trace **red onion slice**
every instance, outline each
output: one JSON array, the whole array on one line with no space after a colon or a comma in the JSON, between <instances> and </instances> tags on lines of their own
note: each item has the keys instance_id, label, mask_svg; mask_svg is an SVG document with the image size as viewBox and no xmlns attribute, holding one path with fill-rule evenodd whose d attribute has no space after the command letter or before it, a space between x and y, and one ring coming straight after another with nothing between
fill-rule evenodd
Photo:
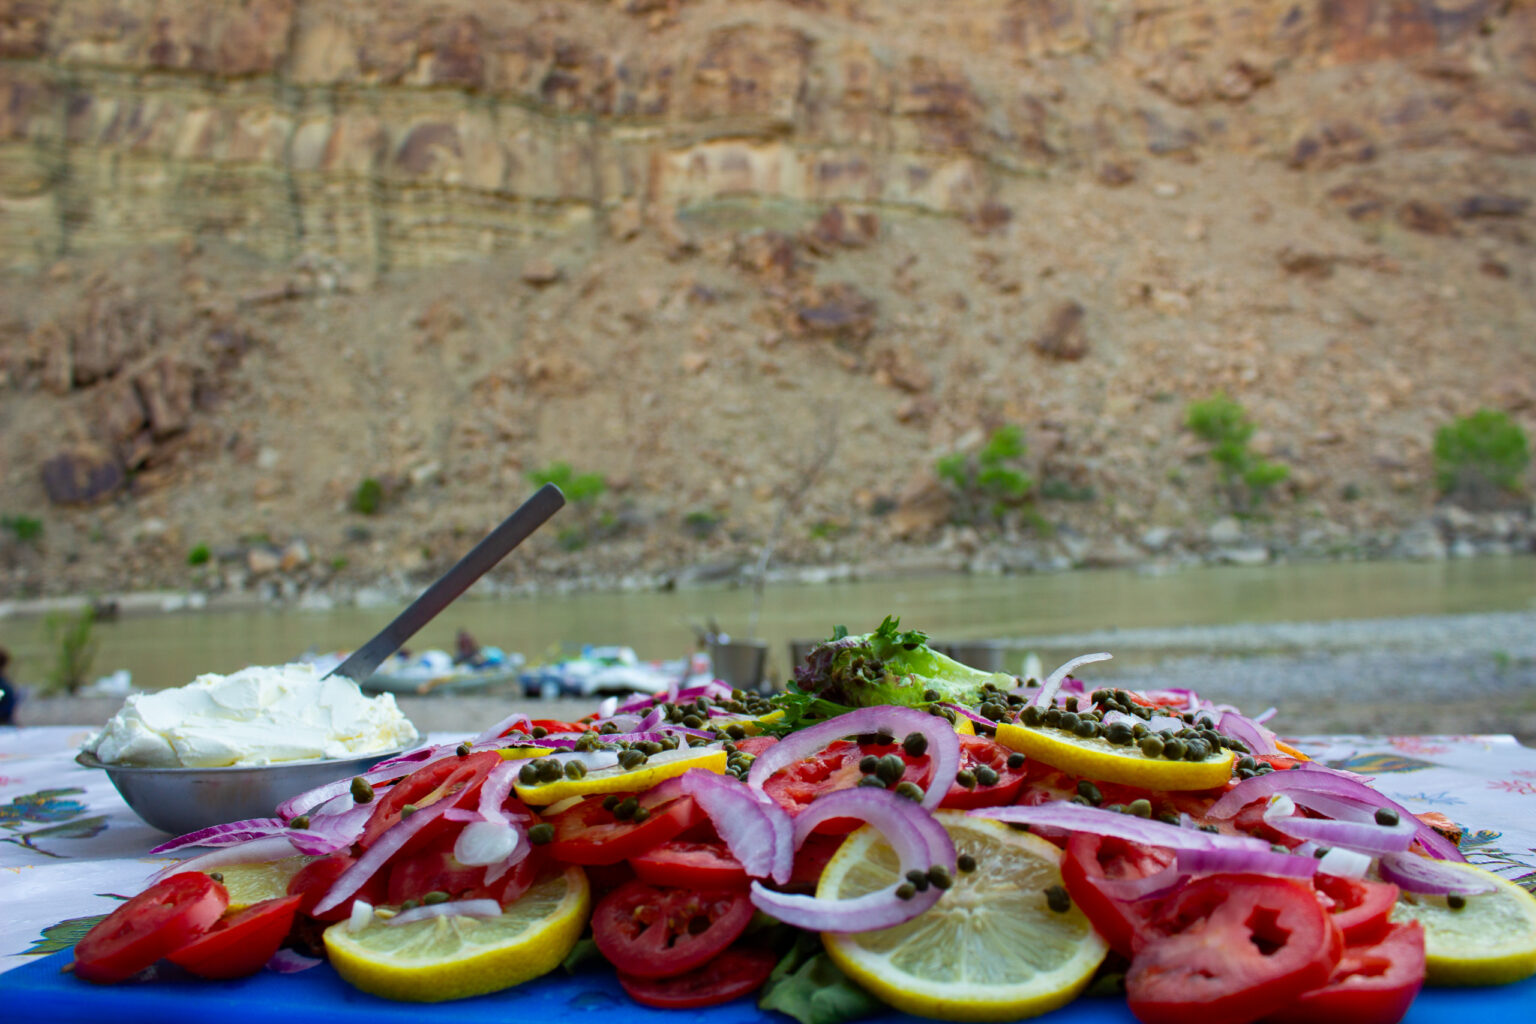
<instances>
[{"instance_id":1,"label":"red onion slice","mask_svg":"<svg viewBox=\"0 0 1536 1024\"><path fill-rule=\"evenodd\" d=\"M468 899L421 906L402 912L388 919L384 923L390 926L403 925L432 918L454 916L465 916L481 918L491 918L500 916L501 908L494 899Z\"/></svg>"},{"instance_id":2,"label":"red onion slice","mask_svg":"<svg viewBox=\"0 0 1536 1024\"><path fill-rule=\"evenodd\" d=\"M1292 769L1265 773L1240 782L1216 801L1207 812L1212 817L1231 818L1247 804L1279 792L1295 797L1299 793L1311 792L1354 801L1371 808L1388 808L1398 813L1400 820L1411 822L1415 828L1413 838L1435 859L1464 862L1465 858L1454 844L1422 822L1407 809L1351 775L1309 762L1305 762Z\"/></svg>"},{"instance_id":3,"label":"red onion slice","mask_svg":"<svg viewBox=\"0 0 1536 1024\"><path fill-rule=\"evenodd\" d=\"M1424 894L1444 894L1473 895L1494 891L1494 884L1469 873L1448 866L1441 862L1410 853L1384 855L1379 861L1379 870L1381 877L1407 891Z\"/></svg>"},{"instance_id":4,"label":"red onion slice","mask_svg":"<svg viewBox=\"0 0 1536 1024\"><path fill-rule=\"evenodd\" d=\"M751 788L735 778L696 768L682 774L682 791L692 796L711 821L733 855L753 878L770 877L781 885L788 881L793 867L794 827L787 813L771 798L760 802Z\"/></svg>"},{"instance_id":5,"label":"red onion slice","mask_svg":"<svg viewBox=\"0 0 1536 1024\"><path fill-rule=\"evenodd\" d=\"M995 728L996 722L981 715L975 711L958 703L942 702L938 706L949 710L955 714L966 718L974 723L983 725L990 728Z\"/></svg>"},{"instance_id":6,"label":"red onion slice","mask_svg":"<svg viewBox=\"0 0 1536 1024\"><path fill-rule=\"evenodd\" d=\"M1115 899L1128 902L1147 897L1161 895L1178 885L1186 876L1175 860L1159 871L1140 878L1115 879L1106 877L1095 882L1095 886Z\"/></svg>"},{"instance_id":7,"label":"red onion slice","mask_svg":"<svg viewBox=\"0 0 1536 1024\"><path fill-rule=\"evenodd\" d=\"M517 849L522 840L521 831L504 820L499 821L481 820L468 823L458 834L453 849L453 858L467 866L488 866L505 860Z\"/></svg>"},{"instance_id":8,"label":"red onion slice","mask_svg":"<svg viewBox=\"0 0 1536 1024\"><path fill-rule=\"evenodd\" d=\"M1222 711L1215 728L1219 732L1242 743L1254 754L1276 754L1281 753L1275 743L1275 735L1263 726L1241 714L1233 711Z\"/></svg>"},{"instance_id":9,"label":"red onion slice","mask_svg":"<svg viewBox=\"0 0 1536 1024\"><path fill-rule=\"evenodd\" d=\"M314 913L321 914L339 905L358 890L376 872L412 837L443 814L452 804L452 800L439 800L402 819L381 834L372 846L364 854L336 879L331 888L315 906Z\"/></svg>"},{"instance_id":10,"label":"red onion slice","mask_svg":"<svg viewBox=\"0 0 1536 1024\"><path fill-rule=\"evenodd\" d=\"M315 967L325 962L323 959L306 956L290 948L285 947L278 950L267 962L265 966L267 970L282 974L293 974Z\"/></svg>"},{"instance_id":11,"label":"red onion slice","mask_svg":"<svg viewBox=\"0 0 1536 1024\"><path fill-rule=\"evenodd\" d=\"M151 876L150 883L157 882L170 875L183 871L207 871L224 865L242 863L263 863L294 856L296 851L286 835L276 835L253 840L234 846L215 848L208 853L185 860L174 861Z\"/></svg>"},{"instance_id":12,"label":"red onion slice","mask_svg":"<svg viewBox=\"0 0 1536 1024\"><path fill-rule=\"evenodd\" d=\"M1071 672L1082 665L1111 660L1113 655L1106 652L1097 652L1076 657L1066 662L1049 674L1033 697L1031 703L1041 707L1050 707L1058 691ZM1015 692L1029 693L1028 688L1016 688Z\"/></svg>"},{"instance_id":13,"label":"red onion slice","mask_svg":"<svg viewBox=\"0 0 1536 1024\"><path fill-rule=\"evenodd\" d=\"M1383 826L1374 822L1348 821L1289 815L1273 804L1265 810L1264 819L1271 827L1293 838L1311 841L1329 846L1339 846L1367 853L1378 854L1407 851L1416 834L1415 819L1400 819L1395 826Z\"/></svg>"},{"instance_id":14,"label":"red onion slice","mask_svg":"<svg viewBox=\"0 0 1536 1024\"><path fill-rule=\"evenodd\" d=\"M881 706L858 709L790 734L760 753L749 770L748 784L759 790L774 773L815 754L834 741L853 735L875 734L885 727L899 743L906 733L918 732L927 739L927 756L931 759L932 773L921 805L931 810L943 799L953 782L959 767L959 740L947 720L911 708Z\"/></svg>"},{"instance_id":15,"label":"red onion slice","mask_svg":"<svg viewBox=\"0 0 1536 1024\"><path fill-rule=\"evenodd\" d=\"M797 849L818 823L836 817L854 817L865 821L880 833L898 855L900 875L915 868L924 872L937 865L952 873L955 869L955 850L949 835L925 808L890 791L866 787L830 792L818 798L794 820L795 842ZM785 923L815 931L843 933L864 932L893 926L915 918L937 902L943 891L933 886L904 900L895 894L900 882L855 898L843 900L777 892L753 880L750 896L755 907Z\"/></svg>"},{"instance_id":16,"label":"red onion slice","mask_svg":"<svg viewBox=\"0 0 1536 1024\"><path fill-rule=\"evenodd\" d=\"M1318 870L1318 859L1274 851L1266 845L1263 849L1212 848L1208 849L1180 849L1175 852L1175 863L1180 871L1191 873L1213 873L1222 872L1253 873L1300 878L1313 876Z\"/></svg>"},{"instance_id":17,"label":"red onion slice","mask_svg":"<svg viewBox=\"0 0 1536 1024\"><path fill-rule=\"evenodd\" d=\"M288 833L288 825L276 818L256 818L207 827L177 837L153 847L149 852L155 854L169 852L192 846L220 847L234 845L255 839Z\"/></svg>"},{"instance_id":18,"label":"red onion slice","mask_svg":"<svg viewBox=\"0 0 1536 1024\"><path fill-rule=\"evenodd\" d=\"M521 712L514 712L504 718L477 735L471 742L472 746L492 741L502 737L512 727L519 724L527 724L531 722L529 716Z\"/></svg>"},{"instance_id":19,"label":"red onion slice","mask_svg":"<svg viewBox=\"0 0 1536 1024\"><path fill-rule=\"evenodd\" d=\"M1180 850L1224 850L1270 852L1270 844L1254 837L1225 835L1171 825L1155 820L1066 801L1054 801L1034 806L1017 805L979 808L966 812L970 815L1011 823L1018 823L1115 837L1141 844Z\"/></svg>"}]
</instances>

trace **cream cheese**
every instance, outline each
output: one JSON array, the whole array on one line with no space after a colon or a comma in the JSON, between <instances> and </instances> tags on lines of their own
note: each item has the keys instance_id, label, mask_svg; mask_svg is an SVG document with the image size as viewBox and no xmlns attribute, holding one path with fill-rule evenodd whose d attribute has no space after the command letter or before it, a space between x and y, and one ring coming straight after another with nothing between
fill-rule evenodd
<instances>
[{"instance_id":1,"label":"cream cheese","mask_svg":"<svg viewBox=\"0 0 1536 1024\"><path fill-rule=\"evenodd\" d=\"M227 676L208 673L179 688L130 696L101 732L90 738L83 747L105 763L163 767L199 767L246 766L368 754L405 747L416 742L420 734L398 709L393 695L365 696L355 682L337 675L324 679L313 665L298 663L279 666L246 668Z\"/></svg>"}]
</instances>

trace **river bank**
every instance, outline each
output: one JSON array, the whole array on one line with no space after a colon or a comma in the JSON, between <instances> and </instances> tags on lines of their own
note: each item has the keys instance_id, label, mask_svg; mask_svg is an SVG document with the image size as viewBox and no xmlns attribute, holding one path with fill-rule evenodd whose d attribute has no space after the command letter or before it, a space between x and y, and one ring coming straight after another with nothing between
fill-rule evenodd
<instances>
[{"instance_id":1,"label":"river bank","mask_svg":"<svg viewBox=\"0 0 1536 1024\"><path fill-rule=\"evenodd\" d=\"M1105 631L1017 638L1041 652L1111 650L1117 658L1084 671L1084 678L1135 688L1181 686L1255 714L1272 705L1278 709L1272 724L1281 734L1362 733L1394 735L1512 733L1527 745L1536 745L1536 610L1502 613ZM422 732L477 730L517 709L537 717L576 717L593 709L590 701L562 699L548 701L505 695L401 697L398 703ZM18 710L20 725L71 724L95 727L105 722L122 702L114 698L28 697Z\"/></svg>"}]
</instances>

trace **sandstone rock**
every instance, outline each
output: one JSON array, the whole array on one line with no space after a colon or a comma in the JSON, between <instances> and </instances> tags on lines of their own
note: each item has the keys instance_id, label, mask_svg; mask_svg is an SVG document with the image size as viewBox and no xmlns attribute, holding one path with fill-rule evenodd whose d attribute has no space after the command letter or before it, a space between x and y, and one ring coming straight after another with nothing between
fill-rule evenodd
<instances>
[{"instance_id":1,"label":"sandstone rock","mask_svg":"<svg viewBox=\"0 0 1536 1024\"><path fill-rule=\"evenodd\" d=\"M519 361L516 375L524 386L533 394L548 397L559 396L574 397L585 393L591 384L593 372L590 366L581 359L560 351L552 351L546 353L528 356Z\"/></svg>"},{"instance_id":2,"label":"sandstone rock","mask_svg":"<svg viewBox=\"0 0 1536 1024\"><path fill-rule=\"evenodd\" d=\"M610 237L617 241L628 241L638 236L643 228L644 220L643 212L638 201L633 199L627 199L616 206L609 215L608 228Z\"/></svg>"},{"instance_id":3,"label":"sandstone rock","mask_svg":"<svg viewBox=\"0 0 1536 1024\"><path fill-rule=\"evenodd\" d=\"M736 236L733 243L732 261L738 266L768 282L784 284L795 276L798 266L795 240L784 233L767 229L756 229Z\"/></svg>"},{"instance_id":4,"label":"sandstone rock","mask_svg":"<svg viewBox=\"0 0 1536 1024\"><path fill-rule=\"evenodd\" d=\"M851 284L840 282L811 289L804 299L795 307L790 327L802 335L831 338L838 341L858 344L868 340L874 330L876 302Z\"/></svg>"},{"instance_id":5,"label":"sandstone rock","mask_svg":"<svg viewBox=\"0 0 1536 1024\"><path fill-rule=\"evenodd\" d=\"M871 244L877 239L879 231L879 218L874 212L849 212L843 206L835 204L827 209L808 230L805 236L808 243L823 253L838 248L862 248Z\"/></svg>"},{"instance_id":6,"label":"sandstone rock","mask_svg":"<svg viewBox=\"0 0 1536 1024\"><path fill-rule=\"evenodd\" d=\"M1107 187L1116 188L1127 186L1136 180L1136 171L1134 165L1123 162L1111 161L1104 161L1098 165L1095 176L1099 183Z\"/></svg>"},{"instance_id":7,"label":"sandstone rock","mask_svg":"<svg viewBox=\"0 0 1536 1024\"><path fill-rule=\"evenodd\" d=\"M1232 546L1243 540L1244 534L1242 523L1234 516L1225 516L1213 523L1207 530L1207 541L1216 546Z\"/></svg>"},{"instance_id":8,"label":"sandstone rock","mask_svg":"<svg viewBox=\"0 0 1536 1024\"><path fill-rule=\"evenodd\" d=\"M280 554L280 569L284 572L291 572L309 565L313 559L306 541L296 538L285 545Z\"/></svg>"},{"instance_id":9,"label":"sandstone rock","mask_svg":"<svg viewBox=\"0 0 1536 1024\"><path fill-rule=\"evenodd\" d=\"M144 353L153 341L154 325L148 312L129 300L119 297L93 300L73 339L73 383L78 387L85 387L116 374L129 362Z\"/></svg>"},{"instance_id":10,"label":"sandstone rock","mask_svg":"<svg viewBox=\"0 0 1536 1024\"><path fill-rule=\"evenodd\" d=\"M1035 350L1050 358L1067 361L1077 361L1087 354L1089 346L1084 326L1085 308L1075 301L1068 300L1058 304L1047 319L1041 331L1031 343Z\"/></svg>"},{"instance_id":11,"label":"sandstone rock","mask_svg":"<svg viewBox=\"0 0 1536 1024\"><path fill-rule=\"evenodd\" d=\"M895 414L897 421L904 424L923 425L930 423L938 412L938 404L930 395L919 395L908 399L900 404L897 408Z\"/></svg>"},{"instance_id":12,"label":"sandstone rock","mask_svg":"<svg viewBox=\"0 0 1536 1024\"><path fill-rule=\"evenodd\" d=\"M48 499L54 504L70 506L84 506L100 503L115 494L126 485L126 477L122 464L114 455L94 446L84 446L56 454L41 466L42 482Z\"/></svg>"},{"instance_id":13,"label":"sandstone rock","mask_svg":"<svg viewBox=\"0 0 1536 1024\"><path fill-rule=\"evenodd\" d=\"M1319 280L1332 276L1336 259L1331 255L1309 250L1303 250L1286 247L1278 254L1278 260L1281 266L1287 273Z\"/></svg>"},{"instance_id":14,"label":"sandstone rock","mask_svg":"<svg viewBox=\"0 0 1536 1024\"><path fill-rule=\"evenodd\" d=\"M1504 218L1521 216L1530 205L1530 199L1523 197L1499 194L1480 194L1467 197L1456 205L1456 216L1465 219L1484 217L1495 217Z\"/></svg>"},{"instance_id":15,"label":"sandstone rock","mask_svg":"<svg viewBox=\"0 0 1536 1024\"><path fill-rule=\"evenodd\" d=\"M272 574L279 571L282 567L282 556L280 552L269 547L261 546L250 549L246 556L246 566L250 574L258 577Z\"/></svg>"},{"instance_id":16,"label":"sandstone rock","mask_svg":"<svg viewBox=\"0 0 1536 1024\"><path fill-rule=\"evenodd\" d=\"M1175 536L1174 531L1167 527L1155 526L1147 529L1140 535L1139 542L1142 547L1151 552L1160 552L1166 549Z\"/></svg>"},{"instance_id":17,"label":"sandstone rock","mask_svg":"<svg viewBox=\"0 0 1536 1024\"><path fill-rule=\"evenodd\" d=\"M692 375L697 375L710 365L709 353L693 350L684 353L680 360L683 371Z\"/></svg>"},{"instance_id":18,"label":"sandstone rock","mask_svg":"<svg viewBox=\"0 0 1536 1024\"><path fill-rule=\"evenodd\" d=\"M1095 541L1087 549L1080 560L1083 565L1092 568L1122 568L1140 564L1144 559L1144 553L1133 544L1120 536L1113 536L1106 539Z\"/></svg>"},{"instance_id":19,"label":"sandstone rock","mask_svg":"<svg viewBox=\"0 0 1536 1024\"><path fill-rule=\"evenodd\" d=\"M1398 207L1398 221L1410 230L1432 235L1451 236L1459 233L1453 218L1444 206L1438 203L1414 199L1405 202Z\"/></svg>"},{"instance_id":20,"label":"sandstone rock","mask_svg":"<svg viewBox=\"0 0 1536 1024\"><path fill-rule=\"evenodd\" d=\"M522 268L520 276L525 283L538 287L544 287L558 282L562 276L562 271L551 260L544 258L535 258L525 263Z\"/></svg>"},{"instance_id":21,"label":"sandstone rock","mask_svg":"<svg viewBox=\"0 0 1536 1024\"><path fill-rule=\"evenodd\" d=\"M967 222L976 233L984 235L994 233L1006 227L1013 220L1013 212L1011 208L994 200L988 200L977 207L969 216Z\"/></svg>"},{"instance_id":22,"label":"sandstone rock","mask_svg":"<svg viewBox=\"0 0 1536 1024\"><path fill-rule=\"evenodd\" d=\"M908 540L928 535L949 521L953 508L952 499L947 488L932 472L925 469L917 472L907 483L898 497L896 507L886 518L887 529L894 539Z\"/></svg>"},{"instance_id":23,"label":"sandstone rock","mask_svg":"<svg viewBox=\"0 0 1536 1024\"><path fill-rule=\"evenodd\" d=\"M148 423L146 412L136 389L129 382L116 382L101 389L93 399L95 434L104 444L115 447L121 445L137 435Z\"/></svg>"},{"instance_id":24,"label":"sandstone rock","mask_svg":"<svg viewBox=\"0 0 1536 1024\"><path fill-rule=\"evenodd\" d=\"M906 343L882 349L873 358L876 380L883 385L916 394L929 392L933 384L932 373L920 357Z\"/></svg>"},{"instance_id":25,"label":"sandstone rock","mask_svg":"<svg viewBox=\"0 0 1536 1024\"><path fill-rule=\"evenodd\" d=\"M146 369L134 376L134 385L145 410L152 434L158 441L188 429L192 412L195 377L191 368L177 358L167 355L161 357Z\"/></svg>"},{"instance_id":26,"label":"sandstone rock","mask_svg":"<svg viewBox=\"0 0 1536 1024\"><path fill-rule=\"evenodd\" d=\"M1266 564L1271 560L1271 555L1268 549L1261 545L1248 545L1244 546L1220 548L1216 552L1216 557L1221 563L1243 566L1257 566Z\"/></svg>"}]
</instances>

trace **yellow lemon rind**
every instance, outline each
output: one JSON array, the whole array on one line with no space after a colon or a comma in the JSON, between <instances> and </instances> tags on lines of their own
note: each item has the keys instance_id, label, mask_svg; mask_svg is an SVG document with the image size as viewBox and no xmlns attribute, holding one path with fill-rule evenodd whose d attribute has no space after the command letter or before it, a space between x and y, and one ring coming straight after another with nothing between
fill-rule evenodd
<instances>
[{"instance_id":1,"label":"yellow lemon rind","mask_svg":"<svg viewBox=\"0 0 1536 1024\"><path fill-rule=\"evenodd\" d=\"M1473 874L1496 885L1493 893L1467 895L1465 906L1459 910L1423 908L1423 913L1414 913L1410 905L1402 900L1392 914L1394 920L1418 919L1424 927L1426 948L1426 984L1438 987L1492 986L1513 983L1536 975L1536 897L1510 880L1471 864L1442 862L1445 866ZM1489 942L1481 949L1470 948L1464 937L1437 934L1433 921L1441 914L1463 916L1480 926L1478 901L1498 900L1516 927L1507 936L1499 937L1494 922L1473 929Z\"/></svg>"},{"instance_id":2,"label":"yellow lemon rind","mask_svg":"<svg viewBox=\"0 0 1536 1024\"><path fill-rule=\"evenodd\" d=\"M1231 777L1236 756L1233 750L1223 749L1201 761L1176 761L1145 756L1137 747L1114 748L1103 741L1084 741L1055 731L1001 722L996 735L998 742L1053 767L1080 777L1162 791L1186 791L1212 789L1224 785Z\"/></svg>"},{"instance_id":3,"label":"yellow lemon rind","mask_svg":"<svg viewBox=\"0 0 1536 1024\"><path fill-rule=\"evenodd\" d=\"M519 799L531 806L544 807L570 798L597 794L642 792L667 779L680 775L689 770L699 768L719 774L726 772L728 754L723 750L700 750L696 756L649 762L635 769L612 768L592 772L578 779L563 778L547 783L530 785L514 782L514 790Z\"/></svg>"}]
</instances>

